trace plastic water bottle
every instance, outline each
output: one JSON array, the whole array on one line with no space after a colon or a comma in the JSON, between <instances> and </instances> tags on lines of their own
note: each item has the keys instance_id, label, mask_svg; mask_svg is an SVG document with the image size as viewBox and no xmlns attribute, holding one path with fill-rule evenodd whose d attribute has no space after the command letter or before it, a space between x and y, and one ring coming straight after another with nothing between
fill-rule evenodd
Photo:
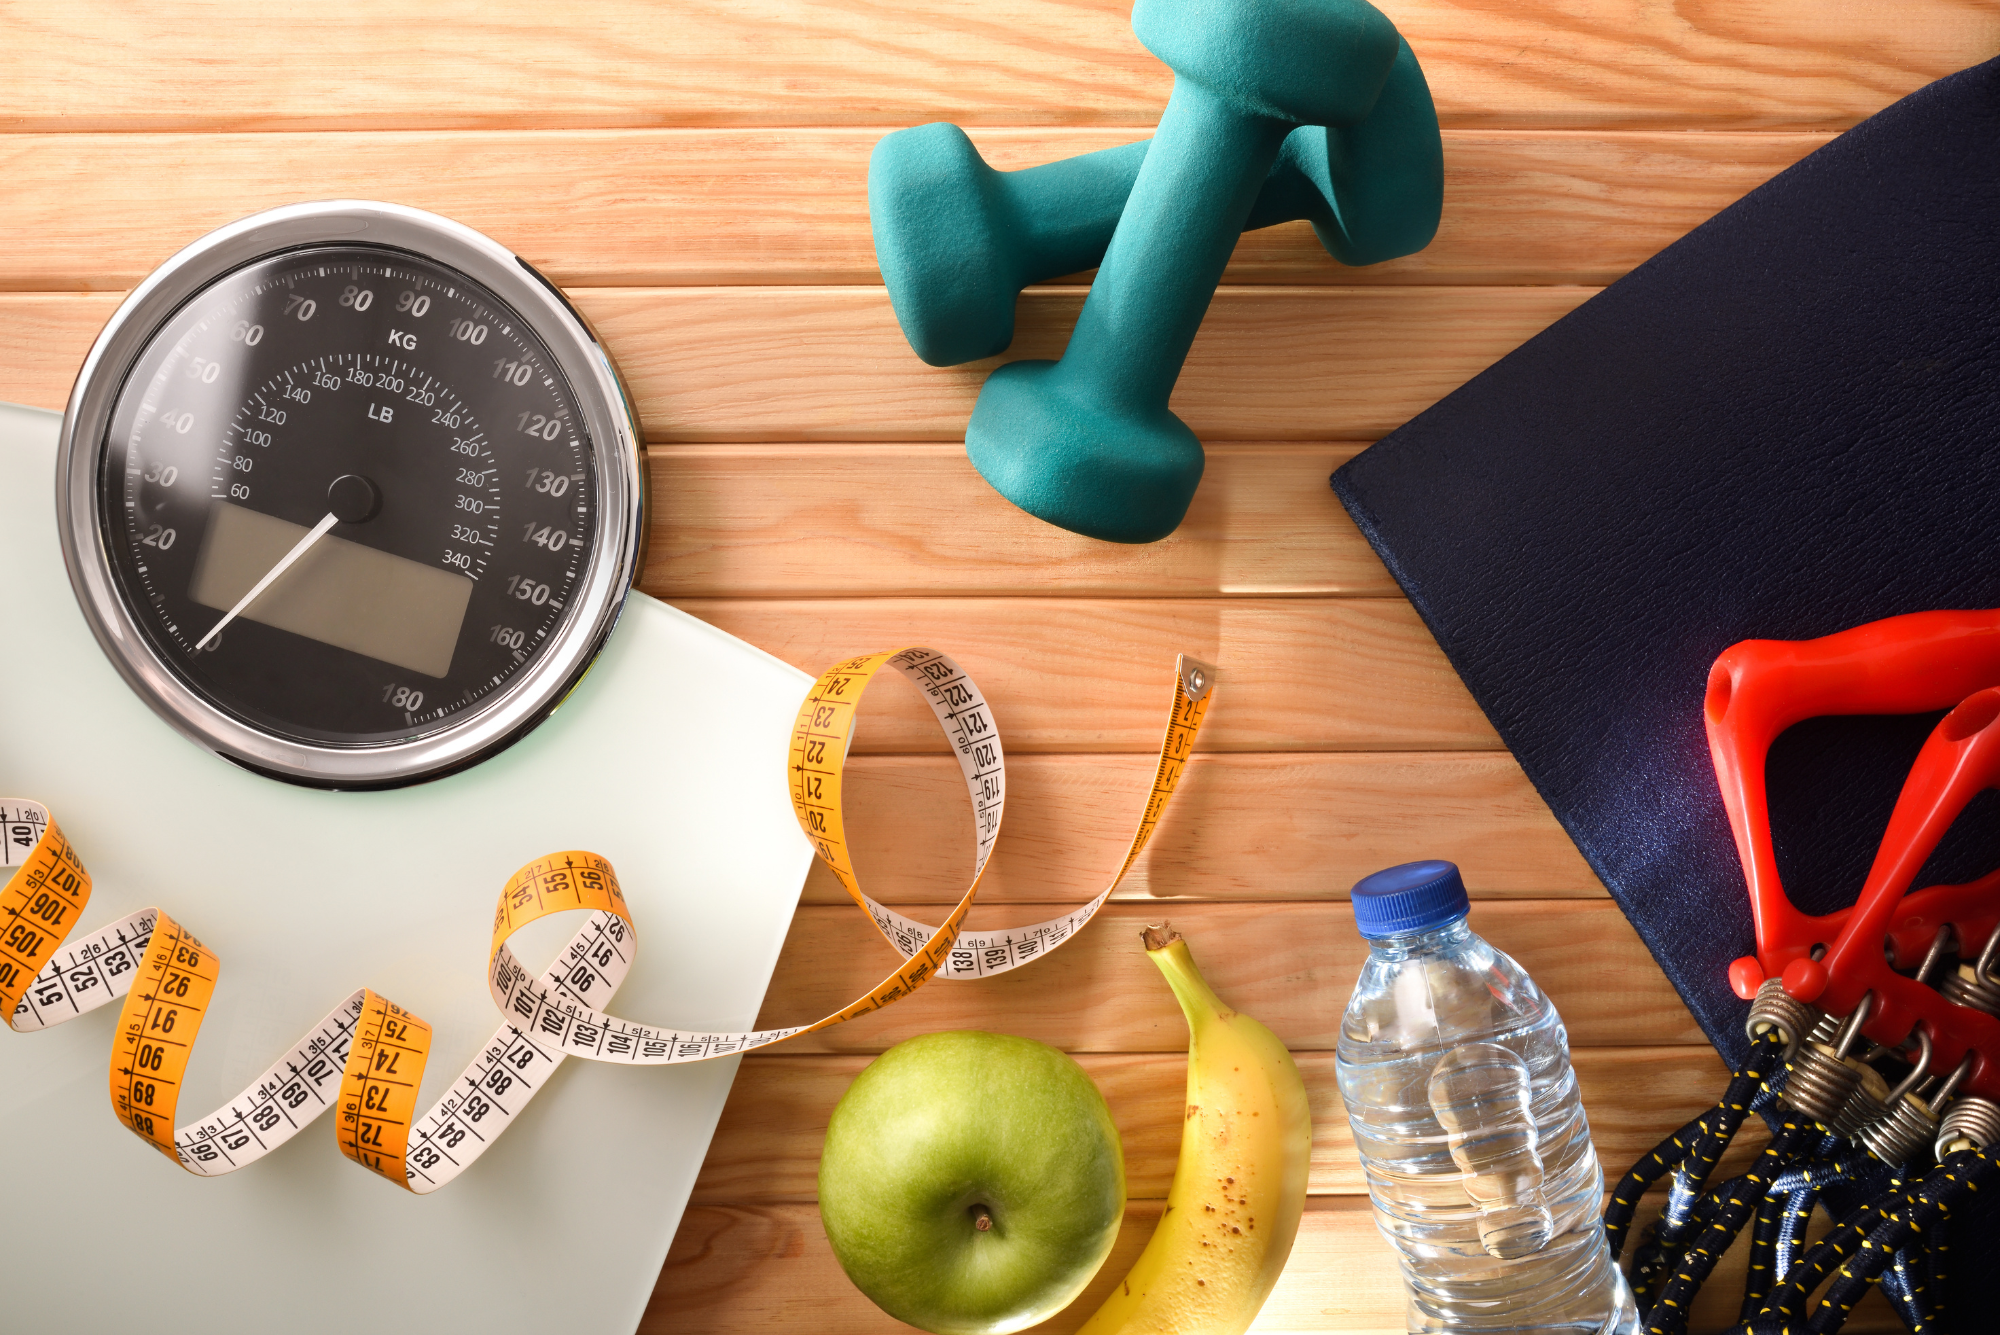
<instances>
[{"instance_id":1,"label":"plastic water bottle","mask_svg":"<svg viewBox=\"0 0 2000 1335\"><path fill-rule=\"evenodd\" d=\"M1609 1255L1600 1219L1604 1183L1569 1060L1566 1033L1556 1010L1517 963L1473 933L1467 923L1470 905L1457 867L1430 860L1395 867L1364 879L1353 890L1353 912L1371 950L1344 1017L1338 1048L1338 1082L1381 1230L1398 1253L1409 1294L1409 1332L1549 1332L1561 1335L1636 1335L1639 1320L1629 1286Z\"/></svg>"}]
</instances>

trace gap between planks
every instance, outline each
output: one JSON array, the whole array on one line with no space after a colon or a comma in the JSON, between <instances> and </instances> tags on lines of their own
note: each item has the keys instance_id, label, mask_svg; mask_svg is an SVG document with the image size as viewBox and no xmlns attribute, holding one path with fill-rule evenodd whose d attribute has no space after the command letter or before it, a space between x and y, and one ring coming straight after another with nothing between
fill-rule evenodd
<instances>
[{"instance_id":1,"label":"gap between planks","mask_svg":"<svg viewBox=\"0 0 2000 1335\"><path fill-rule=\"evenodd\" d=\"M691 1198L693 1204L761 1205L816 1202L818 1159L832 1109L873 1057L779 1053L747 1055L740 1067ZM1593 1139L1608 1180L1615 1181L1666 1134L1712 1107L1729 1079L1728 1067L1706 1046L1652 1048L1576 1048L1572 1059ZM1123 1146L1128 1195L1137 1200L1166 1197L1179 1153L1186 1091L1186 1053L1079 1053L1074 1056L1105 1096ZM1367 1190L1336 1081L1334 1053L1302 1052L1294 1054L1310 1098L1313 1130L1309 1192L1314 1195L1365 1195ZM1769 1137L1753 1118L1711 1175L1719 1183L1744 1171ZM1163 983L1155 989L1154 1004L1179 1019Z\"/></svg>"},{"instance_id":2,"label":"gap between planks","mask_svg":"<svg viewBox=\"0 0 2000 1335\"><path fill-rule=\"evenodd\" d=\"M838 571L843 596L1109 596L1400 597L1400 589L1330 490L1329 474L1365 447L1362 443L1221 443L1207 445L1205 470L1186 518L1171 536L1149 545L1098 542L1048 525L1010 504L975 470L959 443L826 445L806 448L785 444L656 446L649 449L651 538L639 588L660 598L798 598L828 591L828 570Z\"/></svg>"},{"instance_id":3,"label":"gap between planks","mask_svg":"<svg viewBox=\"0 0 2000 1335\"><path fill-rule=\"evenodd\" d=\"M894 442L959 440L981 384L1000 358L949 368L929 368L912 355L881 287L574 288L569 294L594 323L632 391L646 439L655 443L820 441ZM1587 287L1231 287L1218 289L1177 386L1172 406L1204 440L1371 441L1400 425L1593 295ZM118 293L0 293L0 399L60 408L90 344L118 302ZM1081 288L1036 288L1022 295L1011 359L1060 356L1085 294Z\"/></svg>"},{"instance_id":4,"label":"gap between planks","mask_svg":"<svg viewBox=\"0 0 2000 1335\"><path fill-rule=\"evenodd\" d=\"M887 1008L789 1042L789 1053L874 1053L914 1035L946 1029L995 1027L1072 1052L1185 1052L1186 1028L1138 941L1142 927L1166 919L1180 930L1215 991L1267 1025L1294 1052L1333 1050L1342 1009L1367 952L1345 902L1187 901L1165 906L1114 900L1085 930L1030 967L972 982L937 981ZM1707 1040L1626 919L1609 899L1490 900L1475 907L1471 925L1485 940L1518 961L1563 1014L1572 1043L1579 1047L1704 1045ZM852 905L801 905L794 916L757 1021L760 1029L807 1023L864 996L898 961L868 915ZM1060 915L1078 905L975 906L970 929L998 932ZM922 922L941 919L940 907L900 905L886 892L879 898Z\"/></svg>"},{"instance_id":5,"label":"gap between planks","mask_svg":"<svg viewBox=\"0 0 2000 1335\"><path fill-rule=\"evenodd\" d=\"M1604 899L1606 892L1510 754L1490 751L1399 753L1197 753L1141 858L1117 889L1117 898L1174 912L1182 901L1344 900L1352 883L1371 872L1420 856L1458 862L1473 899ZM1154 773L1152 755L1130 754L1016 754L1009 760L1007 818L980 887L980 905L1084 902L1104 889L1129 844ZM933 908L957 902L970 878L973 852L971 809L955 758L942 751L916 755L854 755L842 783L848 841L864 885L876 898ZM852 901L817 861L803 891L806 904L848 906Z\"/></svg>"},{"instance_id":6,"label":"gap between planks","mask_svg":"<svg viewBox=\"0 0 2000 1335\"><path fill-rule=\"evenodd\" d=\"M950 654L982 685L1008 752L1157 752L1165 723L1176 653L1187 653L1220 669L1220 693L1196 744L1204 751L1371 751L1500 750L1500 740L1410 605L1402 599L1310 599L842 598L830 596L798 600L678 600L681 609L813 674L857 653L924 644ZM919 693L898 678L871 689L856 731L855 752L918 753L944 750L947 741Z\"/></svg>"}]
</instances>

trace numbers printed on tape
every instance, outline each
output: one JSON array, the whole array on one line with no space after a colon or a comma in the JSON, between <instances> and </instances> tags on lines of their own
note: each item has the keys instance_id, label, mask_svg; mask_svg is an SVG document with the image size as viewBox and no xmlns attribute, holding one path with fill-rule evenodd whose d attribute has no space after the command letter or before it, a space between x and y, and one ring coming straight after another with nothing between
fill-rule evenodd
<instances>
[{"instance_id":1,"label":"numbers printed on tape","mask_svg":"<svg viewBox=\"0 0 2000 1335\"><path fill-rule=\"evenodd\" d=\"M1095 915L1136 861L1180 779L1214 689L1215 670L1183 656L1177 661L1172 709L1147 803L1120 870L1102 893L1070 914L996 935L963 935L958 929L970 909L1000 829L1005 799L1005 758L991 710L975 683L949 656L931 649L914 648L850 659L820 677L798 717L790 761L795 812L823 861L907 963L868 996L837 1015L842 1020L889 1002L934 974L959 980L982 977L1019 967L1069 939ZM894 912L863 893L849 854L840 807L842 773L861 694L882 666L895 668L924 692L957 757L973 806L977 844L972 882L943 925L933 928Z\"/></svg>"},{"instance_id":2,"label":"numbers printed on tape","mask_svg":"<svg viewBox=\"0 0 2000 1335\"><path fill-rule=\"evenodd\" d=\"M489 993L505 1020L433 1107L421 1112L417 1103L433 1035L424 1020L366 988L353 993L239 1095L197 1122L177 1125L178 1095L193 1046L220 978L220 959L172 917L155 908L142 909L66 946L91 895L91 880L79 856L45 808L28 800L0 799L0 867L13 869L0 892L0 1011L18 1033L48 1028L123 997L109 1068L109 1094L118 1117L131 1131L196 1175L217 1176L255 1162L333 1107L339 1148L350 1160L420 1195L449 1183L492 1143L568 1056L643 1066L699 1061L768 1046L881 1008L937 978L975 979L1018 968L1054 950L1089 922L1137 860L1180 780L1214 691L1215 670L1184 657L1177 662L1172 707L1151 789L1122 865L1104 892L1069 914L995 935L961 933L999 834L1005 799L1005 757L991 709L971 678L945 654L914 647L848 659L818 678L799 711L787 760L795 814L818 854L903 960L864 997L810 1024L766 1031L717 1033L638 1024L602 1012L636 958L637 932L611 864L593 852L558 852L517 870L500 893L489 958ZM932 927L896 913L863 894L848 848L841 803L844 766L863 691L882 667L892 668L920 687L952 745L973 804L976 850L971 883L940 926ZM509 937L541 916L584 911L584 923L545 971L531 972L510 951Z\"/></svg>"}]
</instances>

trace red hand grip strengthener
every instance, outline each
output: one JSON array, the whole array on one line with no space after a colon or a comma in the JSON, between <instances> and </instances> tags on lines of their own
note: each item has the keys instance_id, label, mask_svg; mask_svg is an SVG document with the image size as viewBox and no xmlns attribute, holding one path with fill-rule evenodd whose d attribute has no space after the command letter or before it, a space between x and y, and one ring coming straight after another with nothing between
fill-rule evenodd
<instances>
[{"instance_id":1,"label":"red hand grip strengthener","mask_svg":"<svg viewBox=\"0 0 2000 1335\"><path fill-rule=\"evenodd\" d=\"M1748 1000L1767 977L1780 976L1789 995L1838 1015L1852 1014L1866 993L1875 997L1863 1033L1880 1043L1901 1045L1921 1023L1932 1039L1932 1071L1952 1071L1970 1051L1977 1055L1962 1091L2000 1100L2000 1019L1954 1003L1932 987L1892 968L1916 968L1944 925L1952 926L1961 959L1974 959L2000 922L2000 870L1969 883L1910 889L1921 867L1967 802L1986 788L2000 787L2000 610L1915 613L1881 620L1811 641L1741 641L1720 655L1710 671L1704 711L1711 754L1749 889L1758 945L1756 956L1737 959L1728 970L1732 988ZM1769 827L1765 769L1769 747L1788 726L1818 716L1925 712L1950 706L1912 766L1855 906L1815 918L1796 909L1779 880Z\"/></svg>"}]
</instances>

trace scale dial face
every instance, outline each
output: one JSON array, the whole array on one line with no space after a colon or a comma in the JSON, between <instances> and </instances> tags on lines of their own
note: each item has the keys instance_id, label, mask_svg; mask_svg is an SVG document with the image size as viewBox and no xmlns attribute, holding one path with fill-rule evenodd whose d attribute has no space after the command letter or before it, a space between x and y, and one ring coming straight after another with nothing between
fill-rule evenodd
<instances>
[{"instance_id":1,"label":"scale dial face","mask_svg":"<svg viewBox=\"0 0 2000 1335\"><path fill-rule=\"evenodd\" d=\"M333 787L377 787L437 776L503 747L554 707L599 647L637 565L636 429L607 363L575 313L526 267L488 266L484 277L514 288L504 296L448 244L476 234L407 209L391 216L446 232L422 248L341 237L268 249L238 244L205 264L169 263L171 307L152 319L114 320L86 368L65 427L65 542L87 615L128 680L175 724L226 756L276 776ZM388 206L316 206L339 214Z\"/></svg>"}]
</instances>

